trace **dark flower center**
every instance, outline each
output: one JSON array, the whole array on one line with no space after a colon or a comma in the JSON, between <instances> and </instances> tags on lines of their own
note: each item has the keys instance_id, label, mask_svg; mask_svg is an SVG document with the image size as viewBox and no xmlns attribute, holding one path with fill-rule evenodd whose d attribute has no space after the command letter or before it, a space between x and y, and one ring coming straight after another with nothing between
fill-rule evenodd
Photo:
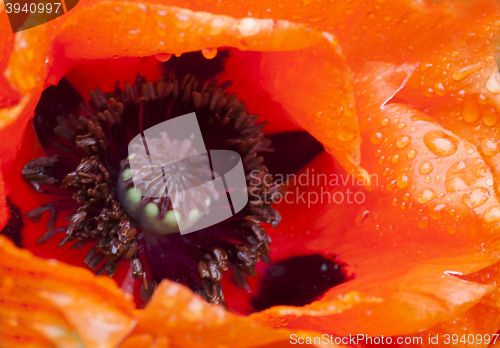
<instances>
[{"instance_id":1,"label":"dark flower center","mask_svg":"<svg viewBox=\"0 0 500 348\"><path fill-rule=\"evenodd\" d=\"M49 157L34 159L25 165L21 173L35 190L48 193L55 193L68 198L44 205L28 213L27 217L37 220L48 210L50 214L47 232L38 240L42 243L60 232L66 232L59 246L73 241L72 248L79 248L89 243L93 245L84 261L99 274L113 275L120 261L129 258L134 278L142 277L153 285L166 278L184 283L213 303L222 302L223 298L220 282L223 273L229 267L253 276L258 260L269 262L269 238L262 224L278 225L282 216L269 204L280 190L280 186L261 178L269 173L260 154L272 151L271 142L264 136L263 123L256 124L257 116L248 114L244 105L237 97L226 90L231 82L218 85L216 81L200 84L195 77L186 74L180 82L172 73L157 82L147 81L139 76L133 85L126 83L123 90L117 86L114 92L104 93L99 89L90 92L91 98L88 103L80 103L80 110L60 110L40 104L37 110L45 108L56 122L51 123L55 138L46 134L46 127L39 126L50 121L34 118L35 129ZM249 190L249 202L241 211L224 221L196 232L184 235L179 234L179 224L192 224L209 211L211 203L207 192L195 191L185 199L180 209L174 209L169 194L158 194L164 185L188 185L193 178L178 174L186 171L173 165L168 169L151 167L148 159L137 152L128 153L128 144L135 136L160 123L194 111L207 149L230 150L240 154ZM177 141L164 136L149 140L148 145L173 160L192 151L188 142ZM144 185L136 188L132 181L131 155L136 162L150 168L146 175L139 170L135 175L142 175ZM69 211L67 227L55 228L58 213L64 210ZM55 88L69 95L74 88L63 79ZM191 161L180 166L190 166L199 172L210 172L210 168ZM50 87L44 94L54 94Z\"/></svg>"}]
</instances>

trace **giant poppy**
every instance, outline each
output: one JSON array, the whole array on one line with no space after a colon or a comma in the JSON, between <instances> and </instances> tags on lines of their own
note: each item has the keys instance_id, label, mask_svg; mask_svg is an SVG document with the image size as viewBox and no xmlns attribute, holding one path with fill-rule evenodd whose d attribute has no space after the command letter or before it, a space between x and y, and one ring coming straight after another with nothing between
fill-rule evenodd
<instances>
[{"instance_id":1,"label":"giant poppy","mask_svg":"<svg viewBox=\"0 0 500 348\"><path fill-rule=\"evenodd\" d=\"M498 249L495 235L500 214L496 193L496 157L498 153L498 99L500 78L495 57L500 13L497 3L489 1L463 2L368 2L346 1L285 4L278 2L234 4L230 3L82 2L67 14L39 28L2 37L2 135L3 190L12 202L3 206L1 215L11 237L19 228L19 216L47 202L47 196L35 192L20 178L23 165L52 151L52 137L39 135L48 118L34 119L33 126L27 124L36 107L58 110L59 104L46 97L54 90L50 85L64 86L67 93L73 88L98 109L101 93L87 94L98 87L105 92L114 92L116 81L133 83L137 79L156 80L161 74L158 62L176 53L182 70L183 53L201 50L210 59L218 47L227 56L216 76L202 76L207 69L189 67L199 79L233 80L231 88L252 112L269 122L268 133L305 130L323 144L326 151L301 168L292 165L299 162L303 133L295 133L295 145L287 148L293 155L270 157L272 165L288 165L310 178L322 174L342 179L333 185L286 182L285 192L304 192L308 200L275 204L283 218L276 228L265 227L272 240L271 263L254 265L257 276L244 283L239 271L234 271L240 290L225 275L222 279L227 308L253 314L246 317L235 316L216 305L207 308L189 290L166 280L160 284L145 310L136 310L127 296L112 281L94 277L82 269L37 258L2 239L2 305L9 310L1 316L2 336L11 346L29 343L48 346L82 342L87 345L195 344L200 341L236 346L236 336L210 335L203 328L215 328L219 334L228 327L267 334L268 340L245 341L251 346L285 342L292 331L303 338L315 335L305 330L336 335L363 334L415 340L439 334L440 346L446 346L446 335L492 335L500 329L496 291ZM36 224L25 217L22 244L37 256L80 265L86 254L57 248L53 238L40 247L34 242L46 233L47 214ZM125 261L123 268L107 267L127 293L138 293ZM343 284L331 283L331 269L345 276ZM276 148L287 141L288 135L274 135ZM349 192L356 201L331 201L338 197L347 198ZM491 342L476 339L475 346L486 346ZM175 57L163 65L173 69ZM5 18L1 28L9 30Z\"/></svg>"}]
</instances>

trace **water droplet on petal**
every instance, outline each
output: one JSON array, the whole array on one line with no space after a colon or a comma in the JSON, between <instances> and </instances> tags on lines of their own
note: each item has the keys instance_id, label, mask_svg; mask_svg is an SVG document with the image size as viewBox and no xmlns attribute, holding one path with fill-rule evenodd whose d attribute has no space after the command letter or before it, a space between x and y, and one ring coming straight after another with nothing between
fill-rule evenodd
<instances>
[{"instance_id":1,"label":"water droplet on petal","mask_svg":"<svg viewBox=\"0 0 500 348\"><path fill-rule=\"evenodd\" d=\"M381 125L385 127L386 126L390 123L390 120L387 118L385 118L381 120Z\"/></svg>"},{"instance_id":2,"label":"water droplet on petal","mask_svg":"<svg viewBox=\"0 0 500 348\"><path fill-rule=\"evenodd\" d=\"M449 168L446 174L445 187L448 192L454 192L467 189L473 182L472 174L469 169L463 161L461 161L453 165Z\"/></svg>"},{"instance_id":3,"label":"water droplet on petal","mask_svg":"<svg viewBox=\"0 0 500 348\"><path fill-rule=\"evenodd\" d=\"M482 69L482 63L480 62L478 63L469 65L462 68L454 71L452 74L452 78L457 81L459 81L463 79L473 73L478 71Z\"/></svg>"},{"instance_id":4,"label":"water droplet on petal","mask_svg":"<svg viewBox=\"0 0 500 348\"><path fill-rule=\"evenodd\" d=\"M164 53L160 53L162 54L156 54L155 56L158 61L163 62L167 62L172 56L172 54Z\"/></svg>"},{"instance_id":5,"label":"water droplet on petal","mask_svg":"<svg viewBox=\"0 0 500 348\"><path fill-rule=\"evenodd\" d=\"M397 186L401 188L405 188L408 186L410 182L410 178L405 174L400 174L397 178Z\"/></svg>"},{"instance_id":6,"label":"water droplet on petal","mask_svg":"<svg viewBox=\"0 0 500 348\"><path fill-rule=\"evenodd\" d=\"M341 127L337 134L338 138L343 142L348 142L354 139L355 135L354 131L346 127Z\"/></svg>"},{"instance_id":7,"label":"water droplet on petal","mask_svg":"<svg viewBox=\"0 0 500 348\"><path fill-rule=\"evenodd\" d=\"M445 207L445 205L443 204L439 204L434 207L430 207L429 205L429 214L431 218L436 219L436 220L441 218L442 216L442 212Z\"/></svg>"},{"instance_id":8,"label":"water droplet on petal","mask_svg":"<svg viewBox=\"0 0 500 348\"><path fill-rule=\"evenodd\" d=\"M407 146L411 141L411 137L407 136L403 136L397 140L396 144L398 148L403 148Z\"/></svg>"},{"instance_id":9,"label":"water droplet on petal","mask_svg":"<svg viewBox=\"0 0 500 348\"><path fill-rule=\"evenodd\" d=\"M189 12L191 11L183 11L175 14L176 20L177 18L176 25L177 27L181 29L184 29L190 27L192 23L192 21L190 13Z\"/></svg>"},{"instance_id":10,"label":"water droplet on petal","mask_svg":"<svg viewBox=\"0 0 500 348\"><path fill-rule=\"evenodd\" d=\"M392 162L395 163L397 163L399 160L399 155L394 155L392 158Z\"/></svg>"},{"instance_id":11,"label":"water droplet on petal","mask_svg":"<svg viewBox=\"0 0 500 348\"><path fill-rule=\"evenodd\" d=\"M442 96L446 94L444 86L442 83L436 83L434 86L435 93L440 96Z\"/></svg>"},{"instance_id":12,"label":"water droplet on petal","mask_svg":"<svg viewBox=\"0 0 500 348\"><path fill-rule=\"evenodd\" d=\"M480 119L480 113L479 108L476 102L468 100L463 103L462 114L462 116L463 120L467 123L473 123Z\"/></svg>"},{"instance_id":13,"label":"water droplet on petal","mask_svg":"<svg viewBox=\"0 0 500 348\"><path fill-rule=\"evenodd\" d=\"M322 21L325 17L325 15L316 15L312 16L308 18L310 22L315 23Z\"/></svg>"},{"instance_id":14,"label":"water droplet on petal","mask_svg":"<svg viewBox=\"0 0 500 348\"><path fill-rule=\"evenodd\" d=\"M428 221L427 217L423 217L422 221L417 222L417 226L420 228L427 228L428 226Z\"/></svg>"},{"instance_id":15,"label":"water droplet on petal","mask_svg":"<svg viewBox=\"0 0 500 348\"><path fill-rule=\"evenodd\" d=\"M427 132L424 136L424 143L432 152L438 156L449 156L455 153L457 149L458 140L453 137L449 136L442 131L438 130Z\"/></svg>"},{"instance_id":16,"label":"water droplet on petal","mask_svg":"<svg viewBox=\"0 0 500 348\"><path fill-rule=\"evenodd\" d=\"M466 154L468 155L472 155L475 151L474 147L468 144L465 144L464 147L466 150Z\"/></svg>"},{"instance_id":17,"label":"water droplet on petal","mask_svg":"<svg viewBox=\"0 0 500 348\"><path fill-rule=\"evenodd\" d=\"M378 132L374 132L371 136L371 142L375 145L377 145L381 143L382 141L382 133Z\"/></svg>"},{"instance_id":18,"label":"water droplet on petal","mask_svg":"<svg viewBox=\"0 0 500 348\"><path fill-rule=\"evenodd\" d=\"M482 105L485 105L487 102L486 98L483 94L479 94L479 95L477 99L478 103Z\"/></svg>"},{"instance_id":19,"label":"water droplet on petal","mask_svg":"<svg viewBox=\"0 0 500 348\"><path fill-rule=\"evenodd\" d=\"M433 168L433 166L430 162L426 161L422 163L419 168L420 173L424 174L428 174L428 173L432 172Z\"/></svg>"},{"instance_id":20,"label":"water droplet on petal","mask_svg":"<svg viewBox=\"0 0 500 348\"><path fill-rule=\"evenodd\" d=\"M203 57L209 60L212 59L216 57L218 52L217 48L205 48L201 50Z\"/></svg>"},{"instance_id":21,"label":"water droplet on petal","mask_svg":"<svg viewBox=\"0 0 500 348\"><path fill-rule=\"evenodd\" d=\"M461 178L457 176L453 177L448 177L447 175L446 182L446 190L449 192L453 192L461 190L465 190L468 186Z\"/></svg>"},{"instance_id":22,"label":"water droplet on petal","mask_svg":"<svg viewBox=\"0 0 500 348\"><path fill-rule=\"evenodd\" d=\"M484 204L489 198L489 192L487 189L480 187L476 188L475 188L469 193L464 195L462 199L462 202L466 205L471 208L475 208L480 206Z\"/></svg>"},{"instance_id":23,"label":"water droplet on petal","mask_svg":"<svg viewBox=\"0 0 500 348\"><path fill-rule=\"evenodd\" d=\"M496 74L492 74L487 80L485 84L485 86L492 94L496 95L500 94L500 83L495 75Z\"/></svg>"},{"instance_id":24,"label":"water droplet on petal","mask_svg":"<svg viewBox=\"0 0 500 348\"><path fill-rule=\"evenodd\" d=\"M137 37L141 31L141 29L138 29L134 30L129 30L128 33L128 38L131 40Z\"/></svg>"},{"instance_id":25,"label":"water droplet on petal","mask_svg":"<svg viewBox=\"0 0 500 348\"><path fill-rule=\"evenodd\" d=\"M424 204L436 198L437 196L436 192L431 188L426 187L422 187L424 188L420 189L417 195L417 201L422 204Z\"/></svg>"},{"instance_id":26,"label":"water droplet on petal","mask_svg":"<svg viewBox=\"0 0 500 348\"><path fill-rule=\"evenodd\" d=\"M483 216L483 221L484 219L485 223L494 223L500 221L500 206L495 206L488 208L485 212Z\"/></svg>"},{"instance_id":27,"label":"water droplet on petal","mask_svg":"<svg viewBox=\"0 0 500 348\"><path fill-rule=\"evenodd\" d=\"M500 150L498 144L491 139L482 139L481 142L481 147L483 152L485 156L490 157L491 157L497 154Z\"/></svg>"},{"instance_id":28,"label":"water droplet on petal","mask_svg":"<svg viewBox=\"0 0 500 348\"><path fill-rule=\"evenodd\" d=\"M448 225L447 228L448 233L453 234L455 234L457 231L455 224L451 224L453 225Z\"/></svg>"},{"instance_id":29,"label":"water droplet on petal","mask_svg":"<svg viewBox=\"0 0 500 348\"><path fill-rule=\"evenodd\" d=\"M408 158L412 159L416 157L417 153L417 151L413 149L409 151L407 155Z\"/></svg>"},{"instance_id":30,"label":"water droplet on petal","mask_svg":"<svg viewBox=\"0 0 500 348\"><path fill-rule=\"evenodd\" d=\"M483 113L482 120L485 125L489 127L494 126L498 121L498 116L497 111L491 108L486 108Z\"/></svg>"}]
</instances>

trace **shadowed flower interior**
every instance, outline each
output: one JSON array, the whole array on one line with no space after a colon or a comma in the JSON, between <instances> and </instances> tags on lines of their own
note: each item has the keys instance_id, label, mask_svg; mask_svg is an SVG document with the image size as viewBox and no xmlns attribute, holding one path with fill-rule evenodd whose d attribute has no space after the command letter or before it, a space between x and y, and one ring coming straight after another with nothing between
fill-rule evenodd
<instances>
[{"instance_id":1,"label":"shadowed flower interior","mask_svg":"<svg viewBox=\"0 0 500 348\"><path fill-rule=\"evenodd\" d=\"M279 196L280 186L272 181L272 174L295 172L322 151L322 147L304 132L288 136L284 133L273 136L280 151L275 153L269 138L264 137L265 122L256 123L258 116L248 114L243 102L230 92L231 81L218 85L211 77L220 70L227 55L224 51L216 61L207 60L198 53L187 54L164 65L164 71L173 66L179 70L169 72L156 83L139 76L133 85L126 82L122 90L117 83L114 91L104 92L99 88L90 91L91 98L87 103L65 78L44 92L36 109L33 125L47 156L30 160L22 170L23 177L36 192L59 196L58 200L47 203L27 213L27 217L37 222L45 212L49 214L47 230L38 240L39 245L61 233L65 233L58 246L74 241L70 248L76 249L91 245L84 262L98 274L113 276L121 260L129 260L133 278L143 278L142 296L147 299L152 289L164 278L182 282L211 303L224 302L220 281L224 272L231 268L238 286L247 289L246 275L255 276L256 263L260 260L269 263L270 239L265 230L264 223L276 228L282 217L271 203ZM241 157L247 181L249 201L245 208L227 220L188 235L180 235L177 224L193 224L199 215L208 213L210 206L208 195L199 190L183 199L180 210L174 210L169 194L159 195L164 179L169 187L194 187L200 184L198 176L184 175L185 168L211 176L210 167L205 168L195 157L170 167L150 167L149 159L128 146L135 136L162 122L194 111L207 149L224 149L236 151ZM314 294L307 300L301 296L300 285L283 282L282 286L295 288L298 292L285 301L274 293L261 294L271 304L308 303L330 288L346 279L339 267L339 274L334 280L323 282L321 278ZM164 134L148 141L149 152L157 150L169 159L184 158L191 151L188 139L182 142L170 139ZM134 186L129 158L140 164L142 169L134 174L147 184ZM289 142L301 139L303 148L296 153L290 152ZM57 219L62 212L69 224L57 228ZM201 79L188 73L192 65L200 72ZM315 267L305 261L302 274L310 271ZM295 274L292 268L287 268L286 273ZM325 259L332 268L336 263ZM176 79L176 74L181 74L181 80ZM180 217L176 222L173 212ZM310 282L299 280L303 285Z\"/></svg>"}]
</instances>

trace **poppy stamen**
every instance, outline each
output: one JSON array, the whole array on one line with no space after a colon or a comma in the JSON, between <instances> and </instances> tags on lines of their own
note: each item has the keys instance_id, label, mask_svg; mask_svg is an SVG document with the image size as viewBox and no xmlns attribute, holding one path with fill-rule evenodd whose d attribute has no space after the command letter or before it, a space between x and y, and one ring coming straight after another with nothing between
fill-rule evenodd
<instances>
[{"instance_id":1,"label":"poppy stamen","mask_svg":"<svg viewBox=\"0 0 500 348\"><path fill-rule=\"evenodd\" d=\"M278 197L280 185L268 180L269 172L259 153L272 151L270 140L264 137L263 123L255 124L258 116L249 114L244 103L239 100L236 95L226 91L231 81L218 85L216 81L200 84L196 77L186 74L180 83L172 72L157 82L147 81L139 75L134 85L126 82L124 90L116 86L114 93L105 93L98 88L90 92L91 99L85 104L81 103L79 114L51 115L55 120L53 131L57 136L51 148L61 150L57 156L31 160L23 169L23 177L38 191L46 190L47 186L57 187L72 198L72 203L37 208L26 216L38 219L47 210L51 211L49 230L40 240L45 241L62 229L55 229L55 218L61 209L72 209L67 218L69 224L63 230L67 233L58 246L75 241L72 247L77 248L94 242L84 262L99 274L112 276L122 259L130 259L133 276L146 278L146 273L142 263L147 262L148 282L153 286L166 278L184 283L211 303L224 302L220 281L223 273L230 268L254 277L257 261L270 262L270 239L262 224L278 225L282 217L272 205L273 200ZM209 211L211 202L209 197L217 197L210 187L191 191L178 210L174 210L168 194L158 194L159 190L177 185L180 192L187 187L199 187L199 176L211 174L210 167L201 165L188 141L169 139L165 133L147 141L148 146L165 159L159 162L174 163L171 167L151 166L148 156L142 156L139 151L129 152L129 144L135 136L160 123L192 112L196 114L206 149L237 151L241 158L247 181L249 202L243 210L223 222L186 235L181 235L174 220L187 226ZM153 169L143 173L130 165L132 157L135 162ZM139 186L135 186L131 176L143 178ZM187 157L190 161L175 161ZM36 132L45 134L43 129Z\"/></svg>"}]
</instances>

